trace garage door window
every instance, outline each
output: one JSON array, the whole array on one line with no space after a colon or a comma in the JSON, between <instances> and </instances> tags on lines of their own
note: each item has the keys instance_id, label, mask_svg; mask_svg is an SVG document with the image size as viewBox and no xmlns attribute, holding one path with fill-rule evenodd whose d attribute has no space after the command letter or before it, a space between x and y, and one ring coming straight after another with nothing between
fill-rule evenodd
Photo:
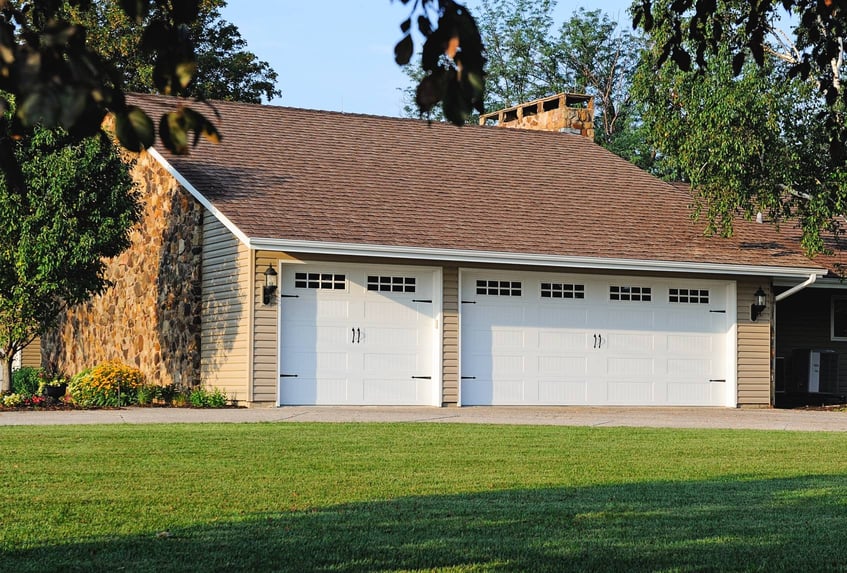
<instances>
[{"instance_id":1,"label":"garage door window","mask_svg":"<svg viewBox=\"0 0 847 573\"><path fill-rule=\"evenodd\" d=\"M482 280L481 280L476 280L476 294L481 295L506 296L521 296L522 290L522 283L519 281Z\"/></svg>"},{"instance_id":2,"label":"garage door window","mask_svg":"<svg viewBox=\"0 0 847 573\"><path fill-rule=\"evenodd\" d=\"M693 289L671 288L669 291L669 302L672 303L709 304L709 290L699 289Z\"/></svg>"},{"instance_id":3,"label":"garage door window","mask_svg":"<svg viewBox=\"0 0 847 573\"><path fill-rule=\"evenodd\" d=\"M584 299L585 295L585 289L584 285L577 284L557 283L541 283L541 287L540 294L541 298L568 299Z\"/></svg>"},{"instance_id":4,"label":"garage door window","mask_svg":"<svg viewBox=\"0 0 847 573\"><path fill-rule=\"evenodd\" d=\"M346 275L342 274L322 273L309 273L299 272L295 274L295 288L326 290L344 290L346 287Z\"/></svg>"},{"instance_id":5,"label":"garage door window","mask_svg":"<svg viewBox=\"0 0 847 573\"><path fill-rule=\"evenodd\" d=\"M415 293L416 289L416 279L413 277L391 276L367 276L367 290L379 292L388 292Z\"/></svg>"},{"instance_id":6,"label":"garage door window","mask_svg":"<svg viewBox=\"0 0 847 573\"><path fill-rule=\"evenodd\" d=\"M651 287L627 286L620 286L610 285L610 300L615 301L648 302L652 300Z\"/></svg>"}]
</instances>

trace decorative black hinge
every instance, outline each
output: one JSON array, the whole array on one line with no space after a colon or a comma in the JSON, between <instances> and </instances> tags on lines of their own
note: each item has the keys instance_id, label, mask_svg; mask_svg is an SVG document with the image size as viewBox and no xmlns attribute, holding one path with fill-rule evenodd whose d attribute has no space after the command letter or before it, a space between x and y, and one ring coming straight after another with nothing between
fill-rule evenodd
<instances>
[{"instance_id":1,"label":"decorative black hinge","mask_svg":"<svg viewBox=\"0 0 847 573\"><path fill-rule=\"evenodd\" d=\"M415 379L426 379L430 380L433 378L430 376L413 376L410 378Z\"/></svg>"},{"instance_id":2,"label":"decorative black hinge","mask_svg":"<svg viewBox=\"0 0 847 573\"><path fill-rule=\"evenodd\" d=\"M468 379L474 380L477 378L474 376L461 376L462 381L463 380Z\"/></svg>"},{"instance_id":3,"label":"decorative black hinge","mask_svg":"<svg viewBox=\"0 0 847 573\"><path fill-rule=\"evenodd\" d=\"M462 302L461 300L461 304L476 304L476 301L467 301L463 300Z\"/></svg>"},{"instance_id":4,"label":"decorative black hinge","mask_svg":"<svg viewBox=\"0 0 847 573\"><path fill-rule=\"evenodd\" d=\"M726 379L711 379L708 381L713 382L726 382Z\"/></svg>"},{"instance_id":5,"label":"decorative black hinge","mask_svg":"<svg viewBox=\"0 0 847 573\"><path fill-rule=\"evenodd\" d=\"M413 299L412 302L423 303L430 303L434 302L432 300L422 299Z\"/></svg>"},{"instance_id":6,"label":"decorative black hinge","mask_svg":"<svg viewBox=\"0 0 847 573\"><path fill-rule=\"evenodd\" d=\"M295 378L299 376L298 374L279 374L280 378Z\"/></svg>"},{"instance_id":7,"label":"decorative black hinge","mask_svg":"<svg viewBox=\"0 0 847 573\"><path fill-rule=\"evenodd\" d=\"M726 313L726 310L709 310L710 313Z\"/></svg>"},{"instance_id":8,"label":"decorative black hinge","mask_svg":"<svg viewBox=\"0 0 847 573\"><path fill-rule=\"evenodd\" d=\"M283 294L279 294L280 298L299 298L299 295L293 295Z\"/></svg>"}]
</instances>

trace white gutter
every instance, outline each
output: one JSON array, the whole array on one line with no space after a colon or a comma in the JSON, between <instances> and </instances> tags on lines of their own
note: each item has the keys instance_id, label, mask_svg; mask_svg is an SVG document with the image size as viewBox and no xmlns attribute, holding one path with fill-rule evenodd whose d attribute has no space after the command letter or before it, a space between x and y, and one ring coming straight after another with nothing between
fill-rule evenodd
<instances>
[{"instance_id":1,"label":"white gutter","mask_svg":"<svg viewBox=\"0 0 847 573\"><path fill-rule=\"evenodd\" d=\"M807 277L811 273L824 275L827 270L804 267L782 267L670 261L568 256L451 249L436 249L416 247L337 243L280 239L250 238L248 244L251 249L342 256L363 256L445 261L469 263L564 267L572 267L586 269L633 271L642 272L668 272L777 277L792 278Z\"/></svg>"},{"instance_id":2,"label":"white gutter","mask_svg":"<svg viewBox=\"0 0 847 573\"><path fill-rule=\"evenodd\" d=\"M818 275L812 272L806 281L793 287L788 290L781 293L775 297L774 302L779 302L784 299L789 297L798 292L815 283Z\"/></svg>"}]
</instances>

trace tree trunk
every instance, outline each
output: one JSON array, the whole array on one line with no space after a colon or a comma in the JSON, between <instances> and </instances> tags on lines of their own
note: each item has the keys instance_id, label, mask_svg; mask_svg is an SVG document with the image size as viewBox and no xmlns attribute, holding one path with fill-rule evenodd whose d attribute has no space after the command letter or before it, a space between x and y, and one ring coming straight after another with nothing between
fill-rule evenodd
<instances>
[{"instance_id":1,"label":"tree trunk","mask_svg":"<svg viewBox=\"0 0 847 573\"><path fill-rule=\"evenodd\" d=\"M11 392L12 388L12 356L8 356L0 356L0 394Z\"/></svg>"}]
</instances>

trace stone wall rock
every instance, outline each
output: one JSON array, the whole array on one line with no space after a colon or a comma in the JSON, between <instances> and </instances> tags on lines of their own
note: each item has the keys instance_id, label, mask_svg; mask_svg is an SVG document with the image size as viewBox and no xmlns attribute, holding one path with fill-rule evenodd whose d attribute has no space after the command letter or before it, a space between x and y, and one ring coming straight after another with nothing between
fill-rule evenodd
<instances>
[{"instance_id":1,"label":"stone wall rock","mask_svg":"<svg viewBox=\"0 0 847 573\"><path fill-rule=\"evenodd\" d=\"M42 337L43 358L47 363L70 375L107 360L116 359L142 370L148 383L163 384L197 385L200 379L200 325L202 234L203 207L186 191L148 154L142 153L137 159L133 172L143 205L143 215L131 232L131 247L108 263L105 276L114 285L102 294L68 311L57 327Z\"/></svg>"}]
</instances>

